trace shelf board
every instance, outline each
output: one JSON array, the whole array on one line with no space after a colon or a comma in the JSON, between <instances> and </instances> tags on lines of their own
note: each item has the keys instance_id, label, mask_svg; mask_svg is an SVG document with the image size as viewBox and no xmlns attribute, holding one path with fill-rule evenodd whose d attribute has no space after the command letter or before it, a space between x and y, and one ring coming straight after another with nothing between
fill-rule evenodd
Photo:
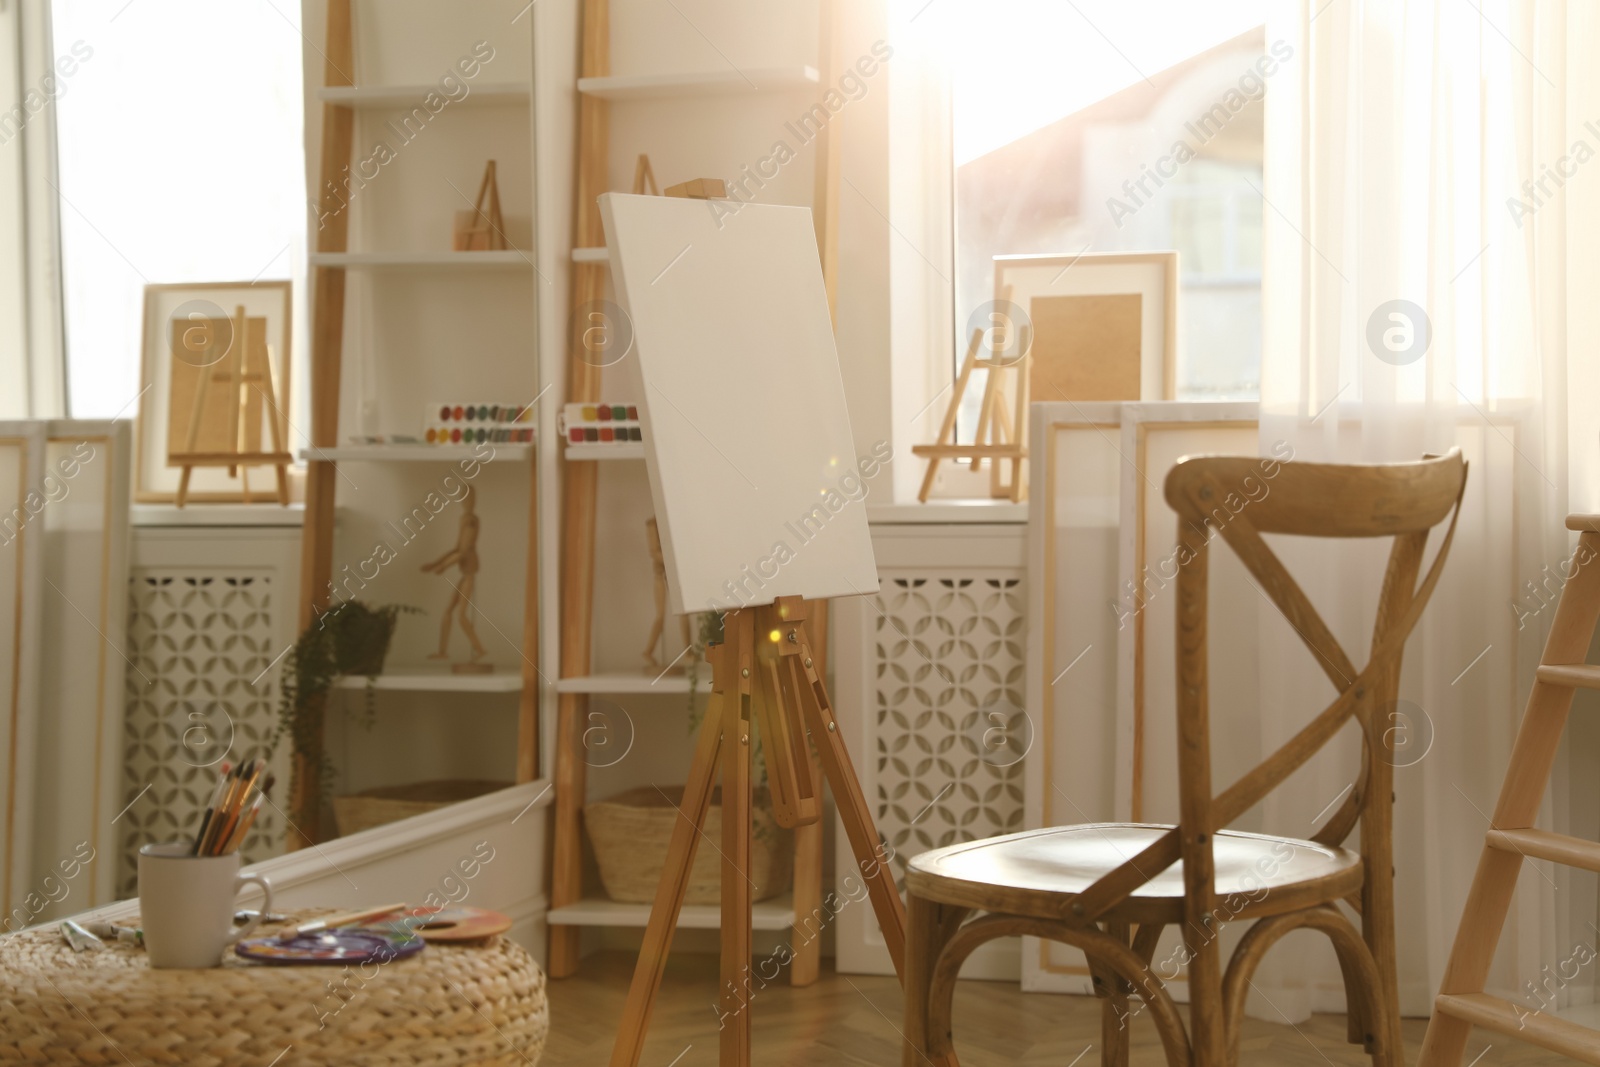
<instances>
[{"instance_id":1,"label":"shelf board","mask_svg":"<svg viewBox=\"0 0 1600 1067\"><path fill-rule=\"evenodd\" d=\"M423 444L352 444L319 449L309 448L300 450L300 458L305 461L446 462L480 458L477 445L434 445ZM527 460L533 449L533 444L524 442L510 443L493 443L495 461L506 459L517 461Z\"/></svg>"},{"instance_id":2,"label":"shelf board","mask_svg":"<svg viewBox=\"0 0 1600 1067\"><path fill-rule=\"evenodd\" d=\"M576 247L572 249L571 257L572 263L609 263L609 249L603 245L596 247Z\"/></svg>"},{"instance_id":3,"label":"shelf board","mask_svg":"<svg viewBox=\"0 0 1600 1067\"><path fill-rule=\"evenodd\" d=\"M652 905L621 903L601 898L594 898L551 910L546 915L549 925L582 926L643 927L647 925ZM756 930L781 931L790 929L794 922L793 896L788 894L754 904L752 908L752 927ZM719 929L721 924L720 905L685 905L681 908L678 929Z\"/></svg>"},{"instance_id":4,"label":"shelf board","mask_svg":"<svg viewBox=\"0 0 1600 1067\"><path fill-rule=\"evenodd\" d=\"M613 100L755 94L791 91L817 85L820 79L817 69L809 66L664 74L581 78L578 82L579 93L599 98Z\"/></svg>"},{"instance_id":5,"label":"shelf board","mask_svg":"<svg viewBox=\"0 0 1600 1067\"><path fill-rule=\"evenodd\" d=\"M457 675L450 672L449 664L427 664L395 666L375 678L374 688L387 691L470 692L481 693L509 693L520 692L522 688L521 671L516 667L497 664L494 673ZM362 690L367 687L368 677L359 675L348 675L340 678L338 688Z\"/></svg>"},{"instance_id":6,"label":"shelf board","mask_svg":"<svg viewBox=\"0 0 1600 1067\"><path fill-rule=\"evenodd\" d=\"M318 98L324 102L355 108L419 107L430 93L439 93L437 84L419 85L371 86L329 86L318 88ZM478 105L528 103L531 98L529 86L523 82L483 83L464 82L470 90L467 96L450 102L451 107Z\"/></svg>"},{"instance_id":7,"label":"shelf board","mask_svg":"<svg viewBox=\"0 0 1600 1067\"><path fill-rule=\"evenodd\" d=\"M310 266L358 269L448 269L452 268L533 270L533 264L528 253L513 249L508 250L465 252L448 251L311 253Z\"/></svg>"},{"instance_id":8,"label":"shelf board","mask_svg":"<svg viewBox=\"0 0 1600 1067\"><path fill-rule=\"evenodd\" d=\"M685 673L670 673L658 678L659 672L645 675L642 671L638 674L602 674L558 679L555 684L556 692L618 695L635 694L685 694L689 692L689 680ZM702 693L709 691L709 672L702 672L700 687Z\"/></svg>"},{"instance_id":9,"label":"shelf board","mask_svg":"<svg viewBox=\"0 0 1600 1067\"><path fill-rule=\"evenodd\" d=\"M133 503L132 508L132 522L135 527L296 527L303 525L304 503L292 503L286 507L279 505L274 498L270 503L237 504L191 503L182 509L167 503Z\"/></svg>"},{"instance_id":10,"label":"shelf board","mask_svg":"<svg viewBox=\"0 0 1600 1067\"><path fill-rule=\"evenodd\" d=\"M565 456L569 461L588 460L636 460L645 458L643 442L607 443L592 442L576 443L568 442L565 446Z\"/></svg>"}]
</instances>

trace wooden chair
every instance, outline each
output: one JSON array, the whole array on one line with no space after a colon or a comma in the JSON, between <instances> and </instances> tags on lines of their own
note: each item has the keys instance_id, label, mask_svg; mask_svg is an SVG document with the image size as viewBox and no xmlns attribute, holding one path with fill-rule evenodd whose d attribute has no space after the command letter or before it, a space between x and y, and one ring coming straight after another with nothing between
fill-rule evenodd
<instances>
[{"instance_id":1,"label":"wooden chair","mask_svg":"<svg viewBox=\"0 0 1600 1067\"><path fill-rule=\"evenodd\" d=\"M1382 1067L1402 1064L1395 957L1392 851L1392 766L1385 743L1386 716L1397 696L1403 647L1439 580L1452 540L1467 475L1460 452L1412 463L1360 466L1285 463L1268 479L1255 457L1204 457L1181 460L1166 477L1165 498L1179 515L1177 643L1179 825L1100 824L1039 829L925 852L909 862L904 1065L911 1067L952 1053L951 1008L956 975L974 948L999 936L1030 935L1072 945L1086 952L1102 1007L1103 1064L1128 1064L1128 996L1140 994L1159 1031L1169 1064L1214 1067L1237 1062L1241 1016L1253 973L1266 951L1291 929L1312 928L1328 935L1338 955L1349 1000L1347 1037ZM1206 620L1210 530L1222 536L1312 651L1340 694L1276 753L1213 797L1208 716ZM1343 537L1393 537L1367 665L1359 672L1261 535L1265 533ZM1361 774L1341 807L1310 841L1225 830L1302 766L1352 718L1364 734ZM1183 930L1190 1001L1190 1029L1149 964L1164 927ZM1223 923L1256 919L1224 970L1218 940ZM1417 585L1429 531L1449 514L1451 521L1429 571ZM1336 905L1345 900L1362 916L1360 932ZM1341 845L1358 823L1362 831L1359 853Z\"/></svg>"}]
</instances>

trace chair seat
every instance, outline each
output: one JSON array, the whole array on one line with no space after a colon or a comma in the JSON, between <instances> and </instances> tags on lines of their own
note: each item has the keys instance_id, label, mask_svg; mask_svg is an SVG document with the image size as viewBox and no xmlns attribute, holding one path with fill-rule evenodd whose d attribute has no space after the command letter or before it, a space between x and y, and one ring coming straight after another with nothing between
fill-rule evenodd
<instances>
[{"instance_id":1,"label":"chair seat","mask_svg":"<svg viewBox=\"0 0 1600 1067\"><path fill-rule=\"evenodd\" d=\"M907 865L907 883L912 892L927 899L994 912L1048 918L1069 918L1072 899L1173 829L1171 825L1104 823L1038 829L950 846L918 854ZM1303 840L1221 830L1214 838L1215 885L1219 909L1225 920L1279 914L1338 899L1359 891L1363 876L1360 854ZM1183 877L1181 860L1152 877L1105 917L1138 923L1182 921Z\"/></svg>"}]
</instances>

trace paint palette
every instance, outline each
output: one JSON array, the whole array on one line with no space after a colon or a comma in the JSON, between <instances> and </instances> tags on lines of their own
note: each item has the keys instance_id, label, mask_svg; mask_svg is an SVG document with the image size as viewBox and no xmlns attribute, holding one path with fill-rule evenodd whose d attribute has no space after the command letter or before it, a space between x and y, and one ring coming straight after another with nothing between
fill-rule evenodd
<instances>
[{"instance_id":1,"label":"paint palette","mask_svg":"<svg viewBox=\"0 0 1600 1067\"><path fill-rule=\"evenodd\" d=\"M463 905L447 905L439 907L417 907L408 909L405 918L378 925L375 929L398 932L411 931L427 941L452 942L478 940L507 932L512 927L512 919L502 913Z\"/></svg>"},{"instance_id":2,"label":"paint palette","mask_svg":"<svg viewBox=\"0 0 1600 1067\"><path fill-rule=\"evenodd\" d=\"M257 938L240 942L235 949L237 956L259 962L278 965L341 965L374 961L385 962L409 957L422 951L425 945L424 939L401 928L342 928L284 938L275 937Z\"/></svg>"}]
</instances>

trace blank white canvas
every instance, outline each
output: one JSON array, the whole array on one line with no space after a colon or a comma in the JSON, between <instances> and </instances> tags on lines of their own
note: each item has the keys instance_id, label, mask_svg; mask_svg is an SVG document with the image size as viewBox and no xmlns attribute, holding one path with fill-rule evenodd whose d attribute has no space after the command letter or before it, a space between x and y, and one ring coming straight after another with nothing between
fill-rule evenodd
<instances>
[{"instance_id":1,"label":"blank white canvas","mask_svg":"<svg viewBox=\"0 0 1600 1067\"><path fill-rule=\"evenodd\" d=\"M630 320L634 347L621 359L639 379L640 413L648 469L674 612L717 610L770 602L783 595L823 598L876 592L878 585L864 502L864 480L857 464L810 209L606 193L600 199L618 302Z\"/></svg>"}]
</instances>

